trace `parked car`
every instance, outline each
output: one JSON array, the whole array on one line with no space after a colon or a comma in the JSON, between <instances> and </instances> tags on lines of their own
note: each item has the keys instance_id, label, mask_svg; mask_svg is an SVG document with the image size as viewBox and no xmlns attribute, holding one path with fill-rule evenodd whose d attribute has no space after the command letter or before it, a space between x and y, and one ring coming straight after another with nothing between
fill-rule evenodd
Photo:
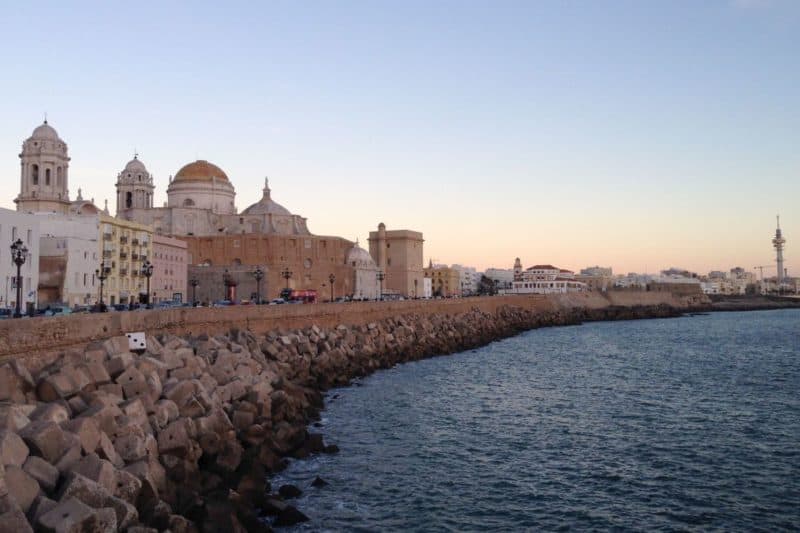
<instances>
[{"instance_id":1,"label":"parked car","mask_svg":"<svg viewBox=\"0 0 800 533\"><path fill-rule=\"evenodd\" d=\"M269 305L277 305L284 304L287 302L282 298L275 298L269 302Z\"/></svg>"},{"instance_id":2,"label":"parked car","mask_svg":"<svg viewBox=\"0 0 800 533\"><path fill-rule=\"evenodd\" d=\"M235 305L235 302L234 302L230 300L221 300L214 302L213 307L225 307Z\"/></svg>"},{"instance_id":3,"label":"parked car","mask_svg":"<svg viewBox=\"0 0 800 533\"><path fill-rule=\"evenodd\" d=\"M44 316L64 316L72 314L72 309L67 306L49 306L43 311Z\"/></svg>"}]
</instances>

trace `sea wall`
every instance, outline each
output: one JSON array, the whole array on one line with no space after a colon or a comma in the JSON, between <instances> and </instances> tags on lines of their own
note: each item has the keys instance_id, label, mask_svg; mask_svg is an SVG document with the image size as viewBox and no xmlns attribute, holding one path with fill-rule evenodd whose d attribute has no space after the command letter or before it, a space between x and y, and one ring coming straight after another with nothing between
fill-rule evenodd
<instances>
[{"instance_id":1,"label":"sea wall","mask_svg":"<svg viewBox=\"0 0 800 533\"><path fill-rule=\"evenodd\" d=\"M474 308L490 314L505 306L511 306L526 310L545 311L582 307L597 309L612 306L644 306L667 305L678 308L687 308L697 303L694 298L678 297L665 293L620 291L605 293L580 293L560 295L520 295L439 300L413 300L390 302L361 302L303 305L257 306L235 306L223 308L188 308L67 316L0 321L0 361L23 356L30 368L37 369L51 362L64 350L81 347L90 342L109 338L131 332L143 331L153 335L168 333L179 335L217 334L226 332L232 328L246 329L258 333L281 328L288 329L303 328L313 324L319 327L334 327L340 324L359 325L406 314L432 315L464 313Z\"/></svg>"}]
</instances>

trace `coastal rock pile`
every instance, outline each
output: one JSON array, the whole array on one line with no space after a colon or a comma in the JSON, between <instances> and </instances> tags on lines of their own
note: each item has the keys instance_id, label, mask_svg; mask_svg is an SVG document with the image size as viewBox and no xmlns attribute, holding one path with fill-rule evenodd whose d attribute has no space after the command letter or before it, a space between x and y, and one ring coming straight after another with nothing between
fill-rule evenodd
<instances>
[{"instance_id":1,"label":"coastal rock pile","mask_svg":"<svg viewBox=\"0 0 800 533\"><path fill-rule=\"evenodd\" d=\"M0 531L76 532L125 530L134 533L153 531L258 531L307 519L285 500L297 493L285 488L273 494L267 476L285 467L287 457L303 458L316 453L335 453L339 449L306 429L323 407L322 391L397 363L472 348L537 326L575 323L587 319L614 318L595 311L537 313L507 306L490 315L477 310L455 316L401 316L363 325L273 331L260 335L238 329L220 336L147 336L146 351L132 354L126 337L115 337L64 353L56 362L32 374L19 359L0 366Z\"/></svg>"}]
</instances>

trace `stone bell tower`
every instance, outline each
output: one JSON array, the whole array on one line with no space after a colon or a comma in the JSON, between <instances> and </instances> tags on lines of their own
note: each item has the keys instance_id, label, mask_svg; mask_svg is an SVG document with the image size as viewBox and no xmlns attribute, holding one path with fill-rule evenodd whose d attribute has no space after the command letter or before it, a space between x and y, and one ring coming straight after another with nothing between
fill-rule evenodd
<instances>
[{"instance_id":1,"label":"stone bell tower","mask_svg":"<svg viewBox=\"0 0 800 533\"><path fill-rule=\"evenodd\" d=\"M31 136L23 142L22 151L19 156L21 160L21 184L20 193L15 200L19 212L52 212L65 214L69 212L70 203L68 188L68 174L69 160L66 143L59 137L55 129L51 127L45 118L44 123L37 127Z\"/></svg>"},{"instance_id":2,"label":"stone bell tower","mask_svg":"<svg viewBox=\"0 0 800 533\"><path fill-rule=\"evenodd\" d=\"M118 217L127 210L136 209L149 209L153 207L153 199L154 189L153 178L144 165L138 158L138 154L134 154L134 158L126 164L125 168L118 174L116 185L117 194L116 203L116 213Z\"/></svg>"}]
</instances>

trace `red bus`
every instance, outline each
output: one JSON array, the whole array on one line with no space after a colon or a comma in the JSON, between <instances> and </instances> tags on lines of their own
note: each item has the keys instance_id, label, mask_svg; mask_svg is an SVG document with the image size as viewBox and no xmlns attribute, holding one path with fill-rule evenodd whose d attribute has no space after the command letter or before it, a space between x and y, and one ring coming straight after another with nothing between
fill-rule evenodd
<instances>
[{"instance_id":1,"label":"red bus","mask_svg":"<svg viewBox=\"0 0 800 533\"><path fill-rule=\"evenodd\" d=\"M306 290L286 289L281 290L281 296L285 301L290 302L316 303L317 299L317 290Z\"/></svg>"}]
</instances>

